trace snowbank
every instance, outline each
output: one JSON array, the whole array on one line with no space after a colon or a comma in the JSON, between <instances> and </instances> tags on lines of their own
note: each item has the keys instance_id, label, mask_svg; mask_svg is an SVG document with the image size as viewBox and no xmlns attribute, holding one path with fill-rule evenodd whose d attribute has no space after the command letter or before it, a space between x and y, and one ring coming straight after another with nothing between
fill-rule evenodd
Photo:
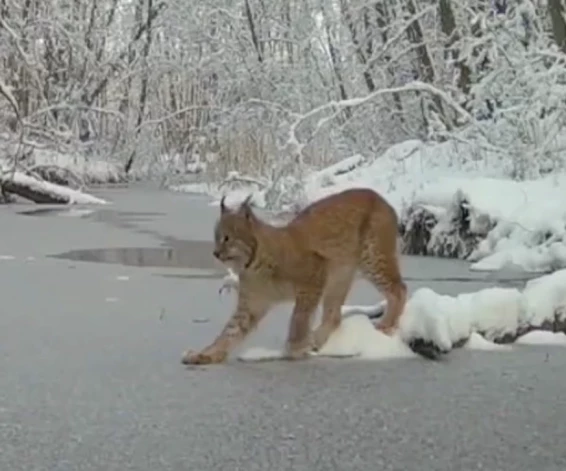
<instances>
[{"instance_id":1,"label":"snowbank","mask_svg":"<svg viewBox=\"0 0 566 471\"><path fill-rule=\"evenodd\" d=\"M425 222L417 241L425 245L420 253L461 258L474 262L470 268L477 270L498 270L510 265L534 272L545 272L566 267L566 206L563 202L566 191L566 174L557 174L535 180L513 181L508 177L510 170L508 162L500 157L486 154L481 158L474 158L472 146L449 142L427 146L419 141L408 141L392 147L372 163L331 179L323 172L313 175L307 185L307 199L311 201L343 189L355 186L370 187L382 193L395 207L401 217L402 225L409 229L406 240L419 228L415 223L420 220ZM410 253L411 244L406 246Z\"/></svg>"},{"instance_id":2,"label":"snowbank","mask_svg":"<svg viewBox=\"0 0 566 471\"><path fill-rule=\"evenodd\" d=\"M530 345L549 345L566 346L566 334L562 332L534 331L532 331L518 338L515 343L519 344Z\"/></svg>"},{"instance_id":3,"label":"snowbank","mask_svg":"<svg viewBox=\"0 0 566 471\"><path fill-rule=\"evenodd\" d=\"M356 155L305 177L303 193L296 202L301 206L327 195L352 187L369 187L382 193L394 206L400 216L405 253L461 258L473 262L471 268L477 270L498 270L508 266L516 266L530 272L547 272L566 267L566 206L563 202L566 191L566 172L527 181L513 181L510 177L514 170L509 159L481 148L479 144L450 141L428 145L418 140L411 140L393 146L375 160ZM175 190L202 192L218 197L221 192L227 192L228 200L235 204L253 192L252 203L259 207L266 207L267 183L261 188L242 179L239 186L229 189L214 185L206 187L194 185L177 186ZM291 204L282 205L273 209L296 210Z\"/></svg>"},{"instance_id":4,"label":"snowbank","mask_svg":"<svg viewBox=\"0 0 566 471\"><path fill-rule=\"evenodd\" d=\"M441 295L427 288L422 288L413 293L408 302L397 333L393 337L389 337L376 330L367 315L355 313L365 309L367 314L371 315L378 311L383 304L371 307L355 306L344 307L343 311L352 314L344 319L339 329L331 337L317 355L379 359L412 357L416 355L410 345L416 341L433 345L441 351L447 352L455 348L479 350L509 351L512 343L526 344L543 343L555 345L566 345L566 269L529 281L522 293L516 289L495 287L455 296ZM254 347L243 351L239 358L245 361L255 361L282 357L282 350Z\"/></svg>"},{"instance_id":5,"label":"snowbank","mask_svg":"<svg viewBox=\"0 0 566 471\"><path fill-rule=\"evenodd\" d=\"M207 167L207 161L201 161L198 154L188 157L177 154L169 155L160 155L150 159L146 156L141 156L140 161L136 160L128 176L124 173L124 162L116 161L110 156L105 160L95 157L86 157L80 154L72 155L46 149L34 149L33 156L24 164L46 181L62 185L72 185L78 183L89 185L96 184L116 184L125 183L131 180L143 180L166 177L171 178L186 175L197 175L205 171Z\"/></svg>"},{"instance_id":6,"label":"snowbank","mask_svg":"<svg viewBox=\"0 0 566 471\"><path fill-rule=\"evenodd\" d=\"M28 168L45 180L54 183L62 185L73 185L77 183L89 185L94 184L121 183L125 182L126 178L121 166L116 162L105 161L94 158L89 158L79 155L71 155L45 149L34 149L31 160L24 163Z\"/></svg>"},{"instance_id":7,"label":"snowbank","mask_svg":"<svg viewBox=\"0 0 566 471\"><path fill-rule=\"evenodd\" d=\"M534 330L545 330L553 332L566 332L566 270L560 270L554 273L529 281L522 292L514 288L493 287L470 293L463 293L456 296L440 295L427 288L422 288L416 291L409 300L401 322L400 335L406 342L416 338L431 342L442 350L449 350L469 340L472 333L477 333L489 341L502 344L515 342L518 338Z\"/></svg>"},{"instance_id":8,"label":"snowbank","mask_svg":"<svg viewBox=\"0 0 566 471\"><path fill-rule=\"evenodd\" d=\"M101 199L89 194L63 186L40 180L20 172L14 172L13 174L9 173L0 179L4 190L8 192L13 192L35 201L69 204L108 204L105 200Z\"/></svg>"},{"instance_id":9,"label":"snowbank","mask_svg":"<svg viewBox=\"0 0 566 471\"><path fill-rule=\"evenodd\" d=\"M135 179L151 179L156 177L161 178L165 177L171 179L181 178L185 176L197 176L206 171L208 164L208 160L214 160L214 154L209 154L204 160L197 151L190 154L161 154L157 156L135 163L130 172L130 176ZM216 192L207 188L198 188L196 192L201 193ZM177 186L183 187L183 185L175 185L170 185L171 189Z\"/></svg>"}]
</instances>

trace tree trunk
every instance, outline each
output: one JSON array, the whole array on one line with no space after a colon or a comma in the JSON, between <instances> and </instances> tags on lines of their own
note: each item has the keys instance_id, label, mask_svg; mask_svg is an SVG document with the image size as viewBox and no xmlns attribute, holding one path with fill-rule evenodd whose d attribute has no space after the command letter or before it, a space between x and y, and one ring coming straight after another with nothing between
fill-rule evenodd
<instances>
[{"instance_id":1,"label":"tree trunk","mask_svg":"<svg viewBox=\"0 0 566 471\"><path fill-rule=\"evenodd\" d=\"M409 41L415 45L418 59L417 63L420 79L434 86L435 80L435 73L433 63L426 44L422 27L418 19L414 19L407 29ZM437 95L432 98L437 113L449 130L452 127L449 123L449 119L445 112L441 99ZM414 0L407 0L407 10L413 18L417 13L417 8ZM423 114L423 119L428 122L425 112Z\"/></svg>"},{"instance_id":2,"label":"tree trunk","mask_svg":"<svg viewBox=\"0 0 566 471\"><path fill-rule=\"evenodd\" d=\"M566 14L563 0L548 0L548 10L551 18L553 34L555 40L558 46L561 48L562 52L566 53Z\"/></svg>"},{"instance_id":3,"label":"tree trunk","mask_svg":"<svg viewBox=\"0 0 566 471\"><path fill-rule=\"evenodd\" d=\"M152 14L153 8L153 0L147 0L146 40L143 51L143 60L145 63L145 72L142 76L139 103L138 116L136 126L136 140L138 139L141 132L144 114L146 107L148 82L149 68L147 63L152 41L152 22L153 18ZM135 147L125 166L125 173L128 174L133 164L136 154Z\"/></svg>"},{"instance_id":4,"label":"tree trunk","mask_svg":"<svg viewBox=\"0 0 566 471\"><path fill-rule=\"evenodd\" d=\"M352 12L346 0L341 0L340 4L341 6L341 11L351 36L352 42L355 48L356 54L360 62L365 67L362 74L365 82L370 93L376 91L376 86L372 76L368 68L368 62L363 45L360 40L356 27L356 23L352 15Z\"/></svg>"},{"instance_id":5,"label":"tree trunk","mask_svg":"<svg viewBox=\"0 0 566 471\"><path fill-rule=\"evenodd\" d=\"M452 0L439 0L439 12L441 27L442 31L446 38L445 51L445 59L452 59L456 64L460 73L458 80L458 87L467 98L469 93L471 84L470 83L471 72L468 66L461 60L459 60L459 51L453 49L453 45L459 38L456 29L456 25L454 15L452 8Z\"/></svg>"}]
</instances>

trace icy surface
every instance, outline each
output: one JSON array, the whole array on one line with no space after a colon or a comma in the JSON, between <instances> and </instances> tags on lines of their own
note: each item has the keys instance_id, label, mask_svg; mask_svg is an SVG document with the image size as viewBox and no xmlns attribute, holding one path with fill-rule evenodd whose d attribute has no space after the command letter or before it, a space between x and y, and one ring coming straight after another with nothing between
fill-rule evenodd
<instances>
[{"instance_id":1,"label":"icy surface","mask_svg":"<svg viewBox=\"0 0 566 471\"><path fill-rule=\"evenodd\" d=\"M497 344L486 339L478 333L474 332L470 335L469 340L464 344L463 348L469 350L494 351L505 351L503 352L511 351L512 347L508 345Z\"/></svg>"}]
</instances>

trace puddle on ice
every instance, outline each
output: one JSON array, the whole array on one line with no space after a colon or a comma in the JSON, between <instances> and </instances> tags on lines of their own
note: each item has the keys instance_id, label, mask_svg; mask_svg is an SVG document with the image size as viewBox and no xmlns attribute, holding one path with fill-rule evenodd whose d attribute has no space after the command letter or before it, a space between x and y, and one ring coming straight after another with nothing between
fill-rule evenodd
<instances>
[{"instance_id":1,"label":"puddle on ice","mask_svg":"<svg viewBox=\"0 0 566 471\"><path fill-rule=\"evenodd\" d=\"M226 274L226 269L212 256L213 244L208 241L202 241L180 240L167 237L148 229L141 229L136 227L136 231L152 234L161 239L168 246L156 247L110 247L72 250L57 254L49 255L53 258L97 263L116 264L126 266L164 268L177 268L193 270L198 270L198 273L183 273L182 276L188 278L223 278ZM21 211L17 214L26 216L47 217L74 216L79 217L87 217L95 221L119 223L125 226L134 222L152 220L166 213L151 211L122 211L62 206L51 206Z\"/></svg>"},{"instance_id":2,"label":"puddle on ice","mask_svg":"<svg viewBox=\"0 0 566 471\"><path fill-rule=\"evenodd\" d=\"M78 261L118 264L127 266L172 268L182 268L204 270L208 273L191 275L191 277L222 277L226 275L226 271L219 262L215 260L212 254L213 247L211 242L203 241L185 241L178 247L123 247L101 248L74 250L54 255L50 257Z\"/></svg>"},{"instance_id":3,"label":"puddle on ice","mask_svg":"<svg viewBox=\"0 0 566 471\"><path fill-rule=\"evenodd\" d=\"M165 235L137 223L148 220L152 221L167 214L159 211L117 211L113 209L97 209L48 206L19 212L23 215L44 217L53 216L58 217L65 216L86 217L92 220L108 223L141 233L147 233L159 239L166 246L156 247L115 247L74 250L50 256L56 258L70 260L140 267L168 268L199 270L195 273L187 272L159 273L158 276L182 278L221 278L227 275L226 268L212 256L213 246L212 241L196 241L176 239ZM439 288L450 285L446 290L462 290L477 289L491 285L522 288L526 281L537 275L511 270L484 273L471 271L468 263L460 260L404 255L401 259L402 271L405 281Z\"/></svg>"},{"instance_id":4,"label":"puddle on ice","mask_svg":"<svg viewBox=\"0 0 566 471\"><path fill-rule=\"evenodd\" d=\"M54 255L50 257L78 261L115 264L128 266L165 268L176 268L198 270L198 273L160 273L159 276L177 278L213 278L217 279L226 276L227 270L212 256L213 244L208 241L174 240L169 241L170 247L117 247L74 250ZM457 266L458 270L452 269L453 273L446 273L442 276L434 276L434 272L442 274L451 265L450 260L425 259L418 257L404 257L405 271L404 279L408 282L441 283L457 283L481 285L497 285L522 288L530 276L503 276L496 274L484 274L465 271L461 266ZM430 270L431 265L440 265L437 269ZM362 278L360 274L356 278ZM427 263L421 265L423 261Z\"/></svg>"}]
</instances>

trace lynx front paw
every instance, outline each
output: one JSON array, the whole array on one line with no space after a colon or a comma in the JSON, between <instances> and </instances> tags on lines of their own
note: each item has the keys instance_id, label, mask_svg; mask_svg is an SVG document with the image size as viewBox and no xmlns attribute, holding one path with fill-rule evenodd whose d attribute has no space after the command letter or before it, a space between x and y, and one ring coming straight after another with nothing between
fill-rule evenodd
<instances>
[{"instance_id":1,"label":"lynx front paw","mask_svg":"<svg viewBox=\"0 0 566 471\"><path fill-rule=\"evenodd\" d=\"M181 363L187 365L198 365L213 364L222 363L227 357L226 353L222 352L195 352L190 350L185 352L181 360Z\"/></svg>"},{"instance_id":2,"label":"lynx front paw","mask_svg":"<svg viewBox=\"0 0 566 471\"><path fill-rule=\"evenodd\" d=\"M386 335L391 336L394 334L397 329L397 326L389 324L379 324L375 325L376 329L380 331Z\"/></svg>"},{"instance_id":3,"label":"lynx front paw","mask_svg":"<svg viewBox=\"0 0 566 471\"><path fill-rule=\"evenodd\" d=\"M330 334L329 330L321 326L316 329L313 334L312 350L316 352L320 351L324 345L328 340Z\"/></svg>"},{"instance_id":4,"label":"lynx front paw","mask_svg":"<svg viewBox=\"0 0 566 471\"><path fill-rule=\"evenodd\" d=\"M312 343L309 341L305 341L300 343L294 344L287 344L286 349L286 355L289 360L300 360L308 358L311 354L312 348Z\"/></svg>"}]
</instances>

